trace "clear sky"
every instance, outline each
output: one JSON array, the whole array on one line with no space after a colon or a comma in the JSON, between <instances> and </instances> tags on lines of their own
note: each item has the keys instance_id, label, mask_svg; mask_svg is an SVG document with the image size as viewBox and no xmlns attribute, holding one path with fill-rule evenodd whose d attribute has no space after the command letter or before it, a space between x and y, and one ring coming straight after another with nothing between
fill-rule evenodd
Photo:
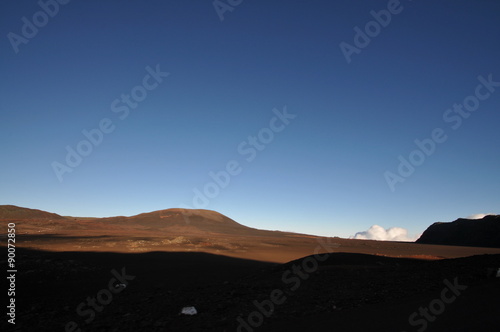
<instances>
[{"instance_id":1,"label":"clear sky","mask_svg":"<svg viewBox=\"0 0 500 332\"><path fill-rule=\"evenodd\" d=\"M11 204L75 216L102 216L129 215L176 207L200 207L218 211L250 227L347 237L377 224L385 228L402 227L414 236L436 221L448 221L478 213L500 213L500 82L500 20L500 1L319 1L221 0L215 9L213 1L43 1L3 1L0 5L1 54L0 107L0 204Z\"/></svg>"}]
</instances>

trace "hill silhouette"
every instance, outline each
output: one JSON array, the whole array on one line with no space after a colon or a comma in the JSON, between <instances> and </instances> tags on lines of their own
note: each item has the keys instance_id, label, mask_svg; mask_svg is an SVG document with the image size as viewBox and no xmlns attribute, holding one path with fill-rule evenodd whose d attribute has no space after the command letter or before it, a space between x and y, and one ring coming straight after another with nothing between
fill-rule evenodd
<instances>
[{"instance_id":1,"label":"hill silhouette","mask_svg":"<svg viewBox=\"0 0 500 332\"><path fill-rule=\"evenodd\" d=\"M458 219L452 222L445 223L443 222L438 222L428 227L416 242L424 244L435 244L461 246L487 247L500 248L500 215L489 215L479 219Z\"/></svg>"}]
</instances>

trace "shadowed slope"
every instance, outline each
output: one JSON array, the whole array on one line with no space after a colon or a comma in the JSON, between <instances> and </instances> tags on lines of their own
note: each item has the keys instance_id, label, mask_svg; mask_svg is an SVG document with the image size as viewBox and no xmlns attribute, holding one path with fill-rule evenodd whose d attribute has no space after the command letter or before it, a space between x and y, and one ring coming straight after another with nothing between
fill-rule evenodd
<instances>
[{"instance_id":1,"label":"shadowed slope","mask_svg":"<svg viewBox=\"0 0 500 332\"><path fill-rule=\"evenodd\" d=\"M500 215L488 215L481 219L458 219L450 223L437 222L427 228L427 229L416 242L424 244L437 244L463 246L488 247L500 248Z\"/></svg>"}]
</instances>

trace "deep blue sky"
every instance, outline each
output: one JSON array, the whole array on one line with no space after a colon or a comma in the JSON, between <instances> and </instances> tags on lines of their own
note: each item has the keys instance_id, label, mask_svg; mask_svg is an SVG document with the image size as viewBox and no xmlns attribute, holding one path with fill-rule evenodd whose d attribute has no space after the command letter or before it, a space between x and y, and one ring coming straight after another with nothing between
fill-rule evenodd
<instances>
[{"instance_id":1,"label":"deep blue sky","mask_svg":"<svg viewBox=\"0 0 500 332\"><path fill-rule=\"evenodd\" d=\"M193 206L194 188L202 190L211 179L208 173L224 170L231 159L239 163L240 173L231 177L230 183L203 207L217 211L251 227L347 237L376 224L386 227L402 227L417 235L434 221L449 221L477 213L500 213L500 134L500 86L492 92L480 87L483 99L455 131L456 122L442 118L446 111L475 93L479 75L500 83L500 3L496 1L402 1L391 21L348 63L338 44L344 42L354 45L355 25L363 29L373 18L370 12L387 8L388 1L294 1L245 0L220 20L211 1L73 1L63 6L33 37L18 45L17 54L8 38L9 32L22 36L23 16L31 22L41 8L36 1L3 1L0 6L1 53L0 146L1 155L0 202L45 210L65 215L86 216L130 215L167 208ZM400 155L406 158L417 148L413 140L430 138L434 128L441 128L447 137L404 182L395 184L393 192L383 176L387 170L396 174ZM74 149L85 137L81 131L95 129L107 117L114 127L82 162L59 181L51 163L65 163L67 145ZM154 69L158 64L161 71L171 73L123 118L112 110L111 103L143 82L148 66ZM284 110L297 116L248 162L249 154L238 153L238 146L270 125L274 109Z\"/></svg>"}]
</instances>

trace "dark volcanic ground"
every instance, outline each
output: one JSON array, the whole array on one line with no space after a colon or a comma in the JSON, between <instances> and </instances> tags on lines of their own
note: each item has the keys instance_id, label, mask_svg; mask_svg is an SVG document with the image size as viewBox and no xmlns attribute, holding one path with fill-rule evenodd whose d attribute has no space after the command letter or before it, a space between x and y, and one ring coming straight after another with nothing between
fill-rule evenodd
<instances>
[{"instance_id":1,"label":"dark volcanic ground","mask_svg":"<svg viewBox=\"0 0 500 332\"><path fill-rule=\"evenodd\" d=\"M200 253L167 253L163 252L136 254L66 252L43 252L18 248L16 291L17 314L15 327L2 320L8 331L65 331L66 323L73 321L84 331L351 331L497 331L500 324L500 279L491 274L500 267L500 255L486 255L436 261L424 261L357 254L337 253L314 256L285 264L265 263ZM126 274L135 277L124 290L108 299L105 294L114 269L121 273L123 267ZM80 303L98 295L107 305L99 306L92 320L88 305L82 306L83 316L75 312ZM183 306L195 306L199 313L193 316L179 315ZM449 291L445 280L465 286L457 290L458 296ZM434 306L425 320L418 312L420 307L424 308ZM412 327L408 318L416 311ZM238 317L248 325L238 327ZM275 300L273 312L269 311L271 300ZM444 291L447 304L440 300ZM260 314L255 303L263 305Z\"/></svg>"}]
</instances>

